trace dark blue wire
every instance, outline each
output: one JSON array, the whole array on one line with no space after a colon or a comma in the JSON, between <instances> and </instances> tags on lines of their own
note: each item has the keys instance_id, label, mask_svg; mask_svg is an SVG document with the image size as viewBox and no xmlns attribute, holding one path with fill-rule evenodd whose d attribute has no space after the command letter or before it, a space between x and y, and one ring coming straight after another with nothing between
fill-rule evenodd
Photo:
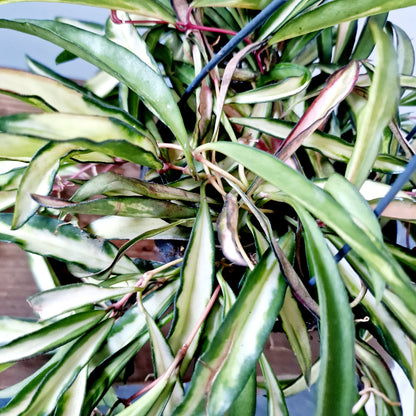
<instances>
[{"instance_id":1,"label":"dark blue wire","mask_svg":"<svg viewBox=\"0 0 416 416\"><path fill-rule=\"evenodd\" d=\"M400 173L396 180L393 184L390 189L382 199L378 203L374 211L375 216L378 218L391 201L393 200L395 196L409 180L414 172L416 171L416 156L414 154L406 166L403 172ZM347 243L335 254L334 259L337 263L343 259L351 250L351 248ZM406 137L406 141L410 141L416 133L416 126L415 126ZM314 275L309 281L310 286L316 284L316 279Z\"/></svg>"},{"instance_id":2,"label":"dark blue wire","mask_svg":"<svg viewBox=\"0 0 416 416\"><path fill-rule=\"evenodd\" d=\"M280 6L286 2L286 0L274 0L266 7L231 39L207 64L193 80L186 89L179 102L179 106L183 104L187 101L194 89L198 87L198 86L211 70L226 58L238 45L242 41L249 35L266 21Z\"/></svg>"}]
</instances>

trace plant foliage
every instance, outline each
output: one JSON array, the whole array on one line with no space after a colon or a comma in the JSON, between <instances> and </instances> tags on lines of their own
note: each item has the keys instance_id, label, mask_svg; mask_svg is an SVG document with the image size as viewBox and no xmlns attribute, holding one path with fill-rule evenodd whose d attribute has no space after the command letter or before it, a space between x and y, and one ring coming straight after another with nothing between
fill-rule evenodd
<instances>
[{"instance_id":1,"label":"plant foliage","mask_svg":"<svg viewBox=\"0 0 416 416\"><path fill-rule=\"evenodd\" d=\"M316 416L366 414L365 402L374 395L377 415L401 415L397 385L382 356L390 355L413 384L415 379L416 321L415 256L411 244L416 237L414 118L408 108L415 105L414 49L407 34L387 19L389 10L416 5L414 0L311 1L202 0L82 1L63 2L108 8L110 17L104 26L68 20L0 19L0 26L42 38L64 48L56 62L80 58L97 66L97 75L80 86L28 57L30 72L0 68L0 92L31 104L38 112L0 117L0 240L17 244L48 267L33 271L41 291L28 299L37 319L32 322L5 316L0 321L0 371L28 357L45 353L49 360L31 376L0 393L0 397L13 397L0 413L6 415L206 415L254 415L257 386L267 389L268 415L289 415L285 397L317 383ZM128 373L128 366L150 340L155 379L127 400L118 399L115 388ZM297 379L281 381L279 369L270 365L264 352L267 339L277 331L284 331L302 369ZM144 239L158 246L160 255L148 261L129 249ZM308 332L319 332L320 356L313 357ZM73 283L65 285L62 273L70 274Z\"/></svg>"}]
</instances>

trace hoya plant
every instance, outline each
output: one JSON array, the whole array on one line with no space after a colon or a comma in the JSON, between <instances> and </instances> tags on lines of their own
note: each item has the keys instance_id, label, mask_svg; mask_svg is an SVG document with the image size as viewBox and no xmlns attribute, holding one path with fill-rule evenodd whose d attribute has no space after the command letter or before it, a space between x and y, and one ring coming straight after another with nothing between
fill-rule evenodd
<instances>
[{"instance_id":1,"label":"hoya plant","mask_svg":"<svg viewBox=\"0 0 416 416\"><path fill-rule=\"evenodd\" d=\"M0 240L19 245L36 259L34 276L41 290L28 299L37 319L0 318L0 370L34 355L45 355L46 363L26 379L0 392L2 398L11 398L0 415L254 415L258 387L266 390L268 415L288 415L286 397L317 384L315 415L366 415L371 397L377 415L402 415L400 395L385 356L391 356L414 386L416 353L416 258L412 246L416 233L414 116L411 111L416 102L413 47L408 35L388 18L389 10L416 5L416 0L272 0L102 0L67 1L109 9L106 25L60 18L54 20L0 19L0 26L42 38L63 48L56 62L81 58L97 66L97 75L81 84L61 76L30 56L27 72L6 68L0 69L0 92L31 104L36 112L0 117ZM284 331L302 370L297 379L279 380L263 349L272 331ZM155 377L128 399L117 398L116 386L124 381L133 360L150 340ZM156 244L161 255L150 260L131 248L143 240ZM319 358L313 360L309 337L311 329L319 333Z\"/></svg>"}]
</instances>

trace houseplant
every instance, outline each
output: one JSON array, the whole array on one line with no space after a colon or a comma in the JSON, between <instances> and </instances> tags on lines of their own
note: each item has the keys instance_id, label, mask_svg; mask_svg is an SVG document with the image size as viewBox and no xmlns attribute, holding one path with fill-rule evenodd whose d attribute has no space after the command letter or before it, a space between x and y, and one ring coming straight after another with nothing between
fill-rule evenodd
<instances>
[{"instance_id":1,"label":"houseplant","mask_svg":"<svg viewBox=\"0 0 416 416\"><path fill-rule=\"evenodd\" d=\"M412 154L413 119L401 106L415 104L414 52L407 34L387 20L389 9L414 5L414 1L330 1L294 0L285 2L231 1L120 1L102 1L99 6L114 10L105 27L62 19L46 21L0 19L0 26L35 35L62 46L59 62L79 57L96 65L101 72L82 86L62 77L30 58L31 73L1 69L0 90L42 109L40 114L22 114L0 118L2 173L1 209L11 211L0 214L0 239L18 244L31 253L63 262L77 282L65 286L53 271L37 277L44 290L28 299L39 318L35 323L4 316L1 331L10 338L0 349L2 370L31 355L46 354L50 360L31 377L1 394L14 397L0 413L28 415L99 414L104 403L108 414L131 415L153 414L194 415L253 414L256 395L256 362L260 363L270 414L287 414L284 396L317 382L316 415L366 413L364 404L372 393L378 414L401 414L398 391L381 354L387 352L414 383L416 291L411 277L416 269L415 255L398 236L398 224L405 224L408 241L415 235L411 170L405 168ZM303 372L299 379L280 384L262 352L269 333L279 325L285 330ZM118 400L112 386L150 338L156 380L127 400ZM127 249L143 239L178 241L179 252L159 263L126 256ZM401 172L407 172L403 189L382 213L371 210L384 197ZM309 323L319 326L321 358L312 364L308 334ZM115 240L129 240L119 249L111 242ZM356 18L367 18L360 30ZM376 350L368 342L373 338L379 342ZM91 0L70 3L96 5ZM182 384L190 378L186 394ZM376 62L370 55L375 47Z\"/></svg>"}]
</instances>

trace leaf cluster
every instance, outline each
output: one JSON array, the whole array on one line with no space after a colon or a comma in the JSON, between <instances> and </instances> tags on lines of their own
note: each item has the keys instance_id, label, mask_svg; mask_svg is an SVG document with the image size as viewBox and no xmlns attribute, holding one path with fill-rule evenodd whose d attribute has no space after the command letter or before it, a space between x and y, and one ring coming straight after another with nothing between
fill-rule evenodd
<instances>
[{"instance_id":1,"label":"leaf cluster","mask_svg":"<svg viewBox=\"0 0 416 416\"><path fill-rule=\"evenodd\" d=\"M30 72L0 68L0 92L30 104L38 111L0 117L0 240L17 244L32 255L34 277L41 291L28 299L38 319L30 321L5 316L0 319L0 371L30 356L44 354L50 359L30 377L0 392L0 397L13 397L0 413L6 415L203 415L254 415L257 386L267 389L268 415L289 415L285 397L317 384L316 416L366 414L365 404L373 395L377 415L401 415L400 400L395 380L383 357L389 355L403 370L412 386L415 380L416 340L416 259L411 243L416 236L416 202L414 190L414 121L410 112L415 103L414 51L408 34L388 20L389 10L416 5L413 0L364 0L360 2L304 0L272 1L236 0L147 0L67 1L112 9L105 26L68 20L0 19L0 27L40 37L63 48L57 63L81 57L97 67L97 75L80 85L28 57ZM117 398L115 386L123 380L131 363L150 340L155 380L127 400ZM299 378L281 381L264 346L274 331L284 331L300 367ZM144 240L156 247L151 260L133 247ZM310 331L319 333L319 356L313 356L310 340ZM71 273L72 284L65 284L62 273Z\"/></svg>"}]
</instances>

